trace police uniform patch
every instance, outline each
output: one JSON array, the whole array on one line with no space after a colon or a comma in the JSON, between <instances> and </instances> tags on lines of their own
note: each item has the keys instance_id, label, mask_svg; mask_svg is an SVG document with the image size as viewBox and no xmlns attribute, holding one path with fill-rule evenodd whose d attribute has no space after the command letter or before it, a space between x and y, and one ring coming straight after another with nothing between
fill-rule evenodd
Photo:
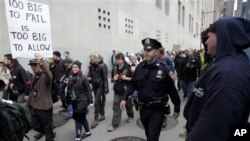
<instances>
[{"instance_id":1,"label":"police uniform patch","mask_svg":"<svg viewBox=\"0 0 250 141\"><path fill-rule=\"evenodd\" d=\"M157 78L163 78L163 72L160 70L158 70L156 77Z\"/></svg>"}]
</instances>

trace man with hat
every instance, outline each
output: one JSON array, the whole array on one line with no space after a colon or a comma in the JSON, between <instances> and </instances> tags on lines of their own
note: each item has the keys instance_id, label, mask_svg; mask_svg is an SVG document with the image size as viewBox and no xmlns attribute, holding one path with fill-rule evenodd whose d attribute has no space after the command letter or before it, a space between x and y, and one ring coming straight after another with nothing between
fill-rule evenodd
<instances>
[{"instance_id":1,"label":"man with hat","mask_svg":"<svg viewBox=\"0 0 250 141\"><path fill-rule=\"evenodd\" d=\"M180 110L180 99L178 93L176 89L173 81L169 75L167 70L165 64L158 59L159 50L158 49L162 47L161 43L154 39L148 38L141 40L144 47L144 61L138 65L134 74L131 81L132 84L128 86L125 92L124 97L119 106L123 109L125 108L126 101L131 94L136 90L138 91L138 98L137 104L139 108L140 115L140 119L145 129L145 133L148 141L158 141L160 136L161 128L163 123L164 115L168 109L164 107L166 107L168 100L168 95L170 98L174 105L174 109L173 118L176 119L178 118Z\"/></svg>"},{"instance_id":2,"label":"man with hat","mask_svg":"<svg viewBox=\"0 0 250 141\"><path fill-rule=\"evenodd\" d=\"M29 65L30 65L34 75L32 79L32 83L31 90L27 104L31 107L32 121L32 128L36 131L38 131L41 135L45 135L46 141L53 141L53 137L55 136L55 133L53 133L52 126L53 105L51 94L51 89L50 85L52 81L52 74L49 70L48 64L44 62L41 55L39 54L35 55L36 59L29 60Z\"/></svg>"}]
</instances>

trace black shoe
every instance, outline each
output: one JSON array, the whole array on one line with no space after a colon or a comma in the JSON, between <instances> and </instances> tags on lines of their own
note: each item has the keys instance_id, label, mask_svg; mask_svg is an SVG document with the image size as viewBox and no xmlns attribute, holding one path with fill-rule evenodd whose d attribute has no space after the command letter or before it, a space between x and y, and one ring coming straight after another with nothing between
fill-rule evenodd
<instances>
[{"instance_id":1,"label":"black shoe","mask_svg":"<svg viewBox=\"0 0 250 141\"><path fill-rule=\"evenodd\" d=\"M81 137L81 139L87 138L87 137L91 136L91 133L88 134L84 133Z\"/></svg>"},{"instance_id":2,"label":"black shoe","mask_svg":"<svg viewBox=\"0 0 250 141\"><path fill-rule=\"evenodd\" d=\"M40 133L36 133L38 134L34 135L35 140L38 140L42 138L43 136L44 135Z\"/></svg>"},{"instance_id":3,"label":"black shoe","mask_svg":"<svg viewBox=\"0 0 250 141\"><path fill-rule=\"evenodd\" d=\"M56 132L53 132L53 138L56 138Z\"/></svg>"}]
</instances>

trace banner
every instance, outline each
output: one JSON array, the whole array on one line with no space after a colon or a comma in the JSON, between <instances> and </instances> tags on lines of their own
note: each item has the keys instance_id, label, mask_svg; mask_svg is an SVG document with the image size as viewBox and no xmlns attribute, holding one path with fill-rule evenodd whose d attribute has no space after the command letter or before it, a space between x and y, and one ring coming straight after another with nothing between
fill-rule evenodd
<instances>
[{"instance_id":1,"label":"banner","mask_svg":"<svg viewBox=\"0 0 250 141\"><path fill-rule=\"evenodd\" d=\"M48 5L32 2L25 0L5 0L6 12L9 33L10 45L11 51L14 58L21 57L30 58L34 58L34 53L38 52L44 56L42 57L52 57L51 31L50 24L50 18L49 9Z\"/></svg>"}]
</instances>

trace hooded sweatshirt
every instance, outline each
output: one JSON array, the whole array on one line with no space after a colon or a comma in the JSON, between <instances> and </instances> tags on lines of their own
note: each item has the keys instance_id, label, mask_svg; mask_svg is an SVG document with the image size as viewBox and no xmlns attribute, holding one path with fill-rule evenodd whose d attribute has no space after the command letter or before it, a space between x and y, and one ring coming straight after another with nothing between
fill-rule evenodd
<instances>
[{"instance_id":1,"label":"hooded sweatshirt","mask_svg":"<svg viewBox=\"0 0 250 141\"><path fill-rule=\"evenodd\" d=\"M184 109L184 116L187 120L187 124L186 126L189 133L185 141L225 141L230 135L230 127L233 125L246 124L248 120L250 111L250 62L247 56L242 50L250 47L250 21L245 19L228 17L227 18L223 18L217 21L216 27L217 43L217 50L214 62L211 63L208 68L204 71L196 82L195 87Z\"/></svg>"}]
</instances>

